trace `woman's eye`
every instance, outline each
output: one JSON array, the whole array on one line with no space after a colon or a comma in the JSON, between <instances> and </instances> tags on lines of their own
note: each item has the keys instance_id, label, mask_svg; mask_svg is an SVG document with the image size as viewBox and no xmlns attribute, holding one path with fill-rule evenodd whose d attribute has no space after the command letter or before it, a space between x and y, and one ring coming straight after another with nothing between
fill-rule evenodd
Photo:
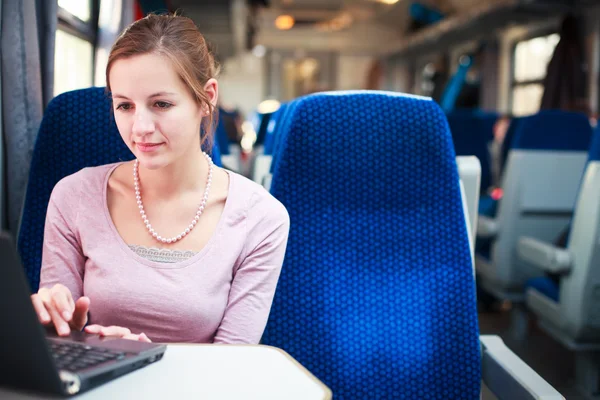
<instances>
[{"instance_id":1,"label":"woman's eye","mask_svg":"<svg viewBox=\"0 0 600 400\"><path fill-rule=\"evenodd\" d=\"M128 110L131 108L131 105L126 103L121 103L123 104L119 104L116 109L119 110L127 111Z\"/></svg>"},{"instance_id":2,"label":"woman's eye","mask_svg":"<svg viewBox=\"0 0 600 400\"><path fill-rule=\"evenodd\" d=\"M172 105L170 103L159 101L154 104L159 108L164 109L170 108Z\"/></svg>"}]
</instances>

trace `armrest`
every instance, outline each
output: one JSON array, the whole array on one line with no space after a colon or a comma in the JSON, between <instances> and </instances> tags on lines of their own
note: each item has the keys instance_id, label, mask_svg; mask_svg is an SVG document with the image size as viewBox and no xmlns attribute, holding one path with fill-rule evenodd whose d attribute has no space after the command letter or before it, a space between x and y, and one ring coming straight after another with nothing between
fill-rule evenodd
<instances>
[{"instance_id":1,"label":"armrest","mask_svg":"<svg viewBox=\"0 0 600 400\"><path fill-rule=\"evenodd\" d=\"M508 348L498 336L490 335L481 335L480 339L482 350L482 373L483 381L499 400L509 399L514 400L528 399L549 400L564 400L565 398Z\"/></svg>"},{"instance_id":2,"label":"armrest","mask_svg":"<svg viewBox=\"0 0 600 400\"><path fill-rule=\"evenodd\" d=\"M555 273L566 273L571 269L572 259L570 252L568 250L562 249L530 237L523 237L518 240L517 247L518 254L521 259L528 262L545 271Z\"/></svg>"},{"instance_id":3,"label":"armrest","mask_svg":"<svg viewBox=\"0 0 600 400\"><path fill-rule=\"evenodd\" d=\"M491 238L497 235L498 231L498 224L495 219L480 215L478 218L477 229L477 236L481 238Z\"/></svg>"}]
</instances>

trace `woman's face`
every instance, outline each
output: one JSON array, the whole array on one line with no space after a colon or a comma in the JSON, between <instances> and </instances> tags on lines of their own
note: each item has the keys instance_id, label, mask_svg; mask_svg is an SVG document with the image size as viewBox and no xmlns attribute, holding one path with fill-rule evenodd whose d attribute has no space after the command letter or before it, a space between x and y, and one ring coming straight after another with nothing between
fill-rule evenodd
<instances>
[{"instance_id":1,"label":"woman's face","mask_svg":"<svg viewBox=\"0 0 600 400\"><path fill-rule=\"evenodd\" d=\"M181 158L200 150L200 128L202 119L208 115L208 108L197 103L189 89L179 76L167 58L157 54L145 54L118 60L112 65L109 75L113 101L113 109L118 129L124 141L144 168L157 169L164 167ZM208 96L216 102L216 80L206 84L209 91Z\"/></svg>"}]
</instances>

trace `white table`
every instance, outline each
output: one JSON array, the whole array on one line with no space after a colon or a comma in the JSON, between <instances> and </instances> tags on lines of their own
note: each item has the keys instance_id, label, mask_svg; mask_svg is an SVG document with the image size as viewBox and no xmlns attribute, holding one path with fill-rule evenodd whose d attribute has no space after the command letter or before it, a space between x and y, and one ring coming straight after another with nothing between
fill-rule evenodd
<instances>
[{"instance_id":1,"label":"white table","mask_svg":"<svg viewBox=\"0 0 600 400\"><path fill-rule=\"evenodd\" d=\"M169 345L163 359L75 397L77 399L194 399L228 399L293 400L332 399L331 391L289 355L282 350L267 346L209 345ZM37 399L54 397L41 397L37 394L32 395L0 387L0 399Z\"/></svg>"}]
</instances>

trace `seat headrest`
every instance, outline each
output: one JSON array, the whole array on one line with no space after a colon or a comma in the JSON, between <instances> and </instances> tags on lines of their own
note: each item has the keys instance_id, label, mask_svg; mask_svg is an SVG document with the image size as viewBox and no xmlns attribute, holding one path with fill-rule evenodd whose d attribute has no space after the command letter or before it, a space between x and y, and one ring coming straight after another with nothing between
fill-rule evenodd
<instances>
[{"instance_id":1,"label":"seat headrest","mask_svg":"<svg viewBox=\"0 0 600 400\"><path fill-rule=\"evenodd\" d=\"M580 151L588 151L592 134L592 130L588 119L585 115L581 113L552 110L543 110L536 114L521 118L518 125L511 143L511 149L532 150Z\"/></svg>"}]
</instances>

